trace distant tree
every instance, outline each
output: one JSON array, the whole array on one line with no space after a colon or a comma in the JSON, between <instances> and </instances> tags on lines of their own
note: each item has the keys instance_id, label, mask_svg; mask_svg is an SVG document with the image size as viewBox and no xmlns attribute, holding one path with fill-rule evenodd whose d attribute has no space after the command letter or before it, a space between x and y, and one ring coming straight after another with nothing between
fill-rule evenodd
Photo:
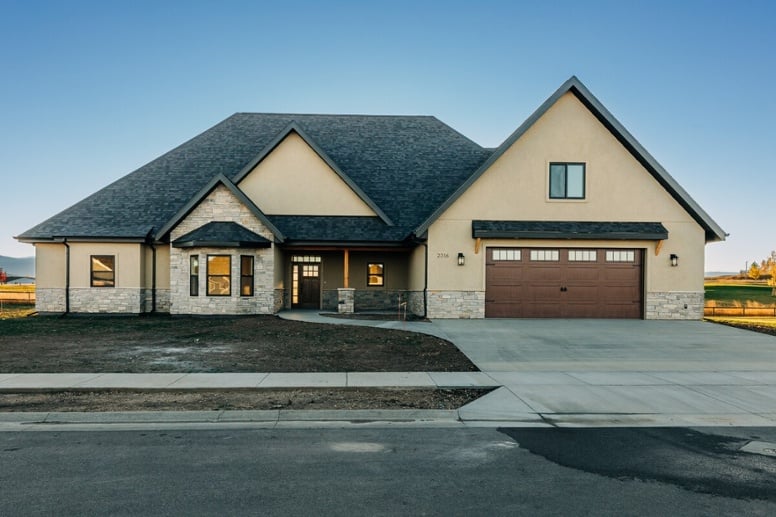
<instances>
[{"instance_id":1,"label":"distant tree","mask_svg":"<svg viewBox=\"0 0 776 517\"><path fill-rule=\"evenodd\" d=\"M771 296L776 298L776 251L772 251L770 256L766 261L766 268L763 272L769 275L768 281L768 285L772 287Z\"/></svg>"},{"instance_id":2,"label":"distant tree","mask_svg":"<svg viewBox=\"0 0 776 517\"><path fill-rule=\"evenodd\" d=\"M753 261L747 273L747 275L750 279L757 280L760 278L762 272L760 267L757 262L758 261Z\"/></svg>"}]
</instances>

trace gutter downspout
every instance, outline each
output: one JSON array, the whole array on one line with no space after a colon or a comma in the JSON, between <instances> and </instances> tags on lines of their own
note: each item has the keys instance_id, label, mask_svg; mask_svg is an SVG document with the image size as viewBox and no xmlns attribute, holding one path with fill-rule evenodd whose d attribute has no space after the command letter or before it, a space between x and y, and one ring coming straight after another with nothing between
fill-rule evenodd
<instances>
[{"instance_id":1,"label":"gutter downspout","mask_svg":"<svg viewBox=\"0 0 776 517\"><path fill-rule=\"evenodd\" d=\"M427 243L423 243L424 249L425 261L424 284L423 296L424 308L424 312L423 317L427 319L427 304L428 300L427 296L428 286L428 247Z\"/></svg>"},{"instance_id":2,"label":"gutter downspout","mask_svg":"<svg viewBox=\"0 0 776 517\"><path fill-rule=\"evenodd\" d=\"M63 238L63 243L66 248L66 274L65 297L65 314L70 314L70 264L71 258L70 251L70 247L67 241L67 238Z\"/></svg>"},{"instance_id":3,"label":"gutter downspout","mask_svg":"<svg viewBox=\"0 0 776 517\"><path fill-rule=\"evenodd\" d=\"M157 251L155 246L153 242L151 242L150 245L152 252L152 303L151 314L156 313L157 299Z\"/></svg>"}]
</instances>

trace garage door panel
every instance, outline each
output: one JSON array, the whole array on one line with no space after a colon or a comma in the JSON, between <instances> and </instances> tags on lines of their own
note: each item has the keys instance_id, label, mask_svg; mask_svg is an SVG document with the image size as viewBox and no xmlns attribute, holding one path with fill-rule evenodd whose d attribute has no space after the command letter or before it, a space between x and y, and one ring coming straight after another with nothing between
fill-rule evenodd
<instances>
[{"instance_id":1,"label":"garage door panel","mask_svg":"<svg viewBox=\"0 0 776 517\"><path fill-rule=\"evenodd\" d=\"M560 249L558 261L530 261L530 248L521 248L522 261L488 261L486 268L486 317L513 317L536 318L546 317L569 318L641 318L643 313L642 274L641 262L643 250L637 250L632 254L633 262L606 262L607 249L597 249L592 257L597 260L586 260L591 254L572 253L577 260L569 260L568 249Z\"/></svg>"}]
</instances>

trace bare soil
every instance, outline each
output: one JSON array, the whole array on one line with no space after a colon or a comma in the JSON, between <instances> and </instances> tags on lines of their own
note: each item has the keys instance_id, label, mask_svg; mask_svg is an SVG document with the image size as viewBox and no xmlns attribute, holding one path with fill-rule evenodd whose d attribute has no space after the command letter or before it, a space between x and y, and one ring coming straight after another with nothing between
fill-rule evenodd
<instances>
[{"instance_id":1,"label":"bare soil","mask_svg":"<svg viewBox=\"0 0 776 517\"><path fill-rule=\"evenodd\" d=\"M0 373L68 373L91 372L143 373L162 372L180 373L199 372L318 372L453 371L477 371L476 367L450 342L429 335L370 327L307 323L284 320L274 316L216 317L170 316L158 315L123 317L100 316L32 317L0 320Z\"/></svg>"},{"instance_id":2,"label":"bare soil","mask_svg":"<svg viewBox=\"0 0 776 517\"><path fill-rule=\"evenodd\" d=\"M38 393L0 393L0 412L22 412L81 411L90 412L113 411L142 411L239 410L316 409L455 409L484 395L491 389L400 389L349 388L345 389L283 389L199 391L70 391Z\"/></svg>"}]
</instances>

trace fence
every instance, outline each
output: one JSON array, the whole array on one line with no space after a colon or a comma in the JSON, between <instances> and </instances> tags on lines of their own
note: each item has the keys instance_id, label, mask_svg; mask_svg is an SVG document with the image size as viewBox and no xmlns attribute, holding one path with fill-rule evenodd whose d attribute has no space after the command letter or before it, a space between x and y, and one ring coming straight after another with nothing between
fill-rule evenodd
<instances>
[{"instance_id":1,"label":"fence","mask_svg":"<svg viewBox=\"0 0 776 517\"><path fill-rule=\"evenodd\" d=\"M704 316L727 316L750 317L776 317L776 307L724 307L708 306L704 308Z\"/></svg>"},{"instance_id":2,"label":"fence","mask_svg":"<svg viewBox=\"0 0 776 517\"><path fill-rule=\"evenodd\" d=\"M0 301L10 303L34 303L36 299L36 293L32 291L7 290L0 287Z\"/></svg>"}]
</instances>

